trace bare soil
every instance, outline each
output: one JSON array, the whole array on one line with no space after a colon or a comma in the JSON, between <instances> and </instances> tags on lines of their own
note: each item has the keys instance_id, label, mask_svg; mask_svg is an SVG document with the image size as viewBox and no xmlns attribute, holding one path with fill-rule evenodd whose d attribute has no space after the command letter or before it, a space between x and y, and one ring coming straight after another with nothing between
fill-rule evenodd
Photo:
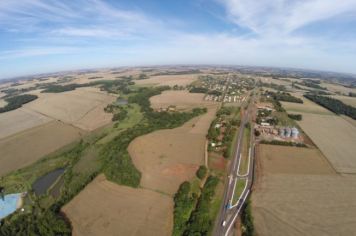
<instances>
[{"instance_id":1,"label":"bare soil","mask_svg":"<svg viewBox=\"0 0 356 236\"><path fill-rule=\"evenodd\" d=\"M120 186L106 180L104 176L100 175L63 208L62 210L70 220L73 225L73 236L90 236L113 235L171 235L173 224L173 201L171 197L153 191L142 189L136 189L124 186Z\"/></svg>"},{"instance_id":2,"label":"bare soil","mask_svg":"<svg viewBox=\"0 0 356 236\"><path fill-rule=\"evenodd\" d=\"M262 144L258 146L260 155L259 156L261 162L268 173L279 174L303 174L301 175L310 174L335 174L335 171L327 160L319 150L315 148L305 148L293 147L274 145L266 145Z\"/></svg>"},{"instance_id":3,"label":"bare soil","mask_svg":"<svg viewBox=\"0 0 356 236\"><path fill-rule=\"evenodd\" d=\"M173 195L177 190L180 184L184 181L189 180L194 177L195 173L199 166L204 164L205 146L206 134L211 122L215 118L216 106L214 105L208 109L208 113L193 119L182 126L178 128L158 131L136 138L129 146L128 150L136 167L142 172L141 186L150 189Z\"/></svg>"}]
</instances>

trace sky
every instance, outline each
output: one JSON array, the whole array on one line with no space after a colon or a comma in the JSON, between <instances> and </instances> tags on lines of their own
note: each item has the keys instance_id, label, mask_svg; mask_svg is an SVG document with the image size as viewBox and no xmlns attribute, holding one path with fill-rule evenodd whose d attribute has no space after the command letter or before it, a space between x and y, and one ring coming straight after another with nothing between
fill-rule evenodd
<instances>
[{"instance_id":1,"label":"sky","mask_svg":"<svg viewBox=\"0 0 356 236\"><path fill-rule=\"evenodd\" d=\"M356 73L356 0L178 0L60 0L0 0L0 78L19 76L67 70L125 66L184 64L209 64L265 66L301 68L352 73Z\"/></svg>"}]
</instances>

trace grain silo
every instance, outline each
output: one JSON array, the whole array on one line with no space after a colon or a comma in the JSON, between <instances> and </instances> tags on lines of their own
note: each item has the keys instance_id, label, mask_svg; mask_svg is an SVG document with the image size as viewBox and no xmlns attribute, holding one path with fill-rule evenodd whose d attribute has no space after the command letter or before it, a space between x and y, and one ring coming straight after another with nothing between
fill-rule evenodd
<instances>
[{"instance_id":1,"label":"grain silo","mask_svg":"<svg viewBox=\"0 0 356 236\"><path fill-rule=\"evenodd\" d=\"M285 137L287 137L287 138L291 136L291 129L288 127L286 127L285 130Z\"/></svg>"},{"instance_id":2,"label":"grain silo","mask_svg":"<svg viewBox=\"0 0 356 236\"><path fill-rule=\"evenodd\" d=\"M283 137L285 136L285 132L283 127L279 128L279 134L282 138Z\"/></svg>"},{"instance_id":3,"label":"grain silo","mask_svg":"<svg viewBox=\"0 0 356 236\"><path fill-rule=\"evenodd\" d=\"M299 130L297 128L293 127L291 130L291 134L292 138L298 138L299 134Z\"/></svg>"}]
</instances>

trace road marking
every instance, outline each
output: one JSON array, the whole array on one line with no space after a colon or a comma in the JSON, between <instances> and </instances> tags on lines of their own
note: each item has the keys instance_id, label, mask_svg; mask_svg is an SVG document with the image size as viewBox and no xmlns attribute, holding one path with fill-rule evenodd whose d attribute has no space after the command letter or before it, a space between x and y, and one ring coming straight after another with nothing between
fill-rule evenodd
<instances>
[{"instance_id":1,"label":"road marking","mask_svg":"<svg viewBox=\"0 0 356 236\"><path fill-rule=\"evenodd\" d=\"M230 230L232 225L233 225L235 221L237 216L238 216L241 209L245 202L248 195L250 191L251 190L248 190L243 200L243 202L237 212L233 218L233 219L227 230L225 234L225 236L227 236Z\"/></svg>"}]
</instances>

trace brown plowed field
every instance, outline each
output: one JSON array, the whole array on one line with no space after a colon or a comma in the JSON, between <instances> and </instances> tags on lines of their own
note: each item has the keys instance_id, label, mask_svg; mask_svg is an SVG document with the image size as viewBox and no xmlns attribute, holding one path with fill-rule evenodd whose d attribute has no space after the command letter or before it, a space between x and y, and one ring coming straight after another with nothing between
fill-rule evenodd
<instances>
[{"instance_id":1,"label":"brown plowed field","mask_svg":"<svg viewBox=\"0 0 356 236\"><path fill-rule=\"evenodd\" d=\"M135 165L142 173L141 186L151 189L156 190L170 194L174 194L177 190L179 186L183 181L191 179L200 165L204 164L205 146L206 134L211 122L215 118L216 106L209 108L208 113L193 119L185 124L181 127L173 129L157 131L137 138L130 144L128 149Z\"/></svg>"},{"instance_id":2,"label":"brown plowed field","mask_svg":"<svg viewBox=\"0 0 356 236\"><path fill-rule=\"evenodd\" d=\"M130 235L150 235L154 236L159 235L165 236L171 235L173 224L173 201L171 197L153 191L142 189L136 189L124 186L120 186L106 180L104 176L100 175L82 191L69 203L62 209L72 223L74 236Z\"/></svg>"}]
</instances>

